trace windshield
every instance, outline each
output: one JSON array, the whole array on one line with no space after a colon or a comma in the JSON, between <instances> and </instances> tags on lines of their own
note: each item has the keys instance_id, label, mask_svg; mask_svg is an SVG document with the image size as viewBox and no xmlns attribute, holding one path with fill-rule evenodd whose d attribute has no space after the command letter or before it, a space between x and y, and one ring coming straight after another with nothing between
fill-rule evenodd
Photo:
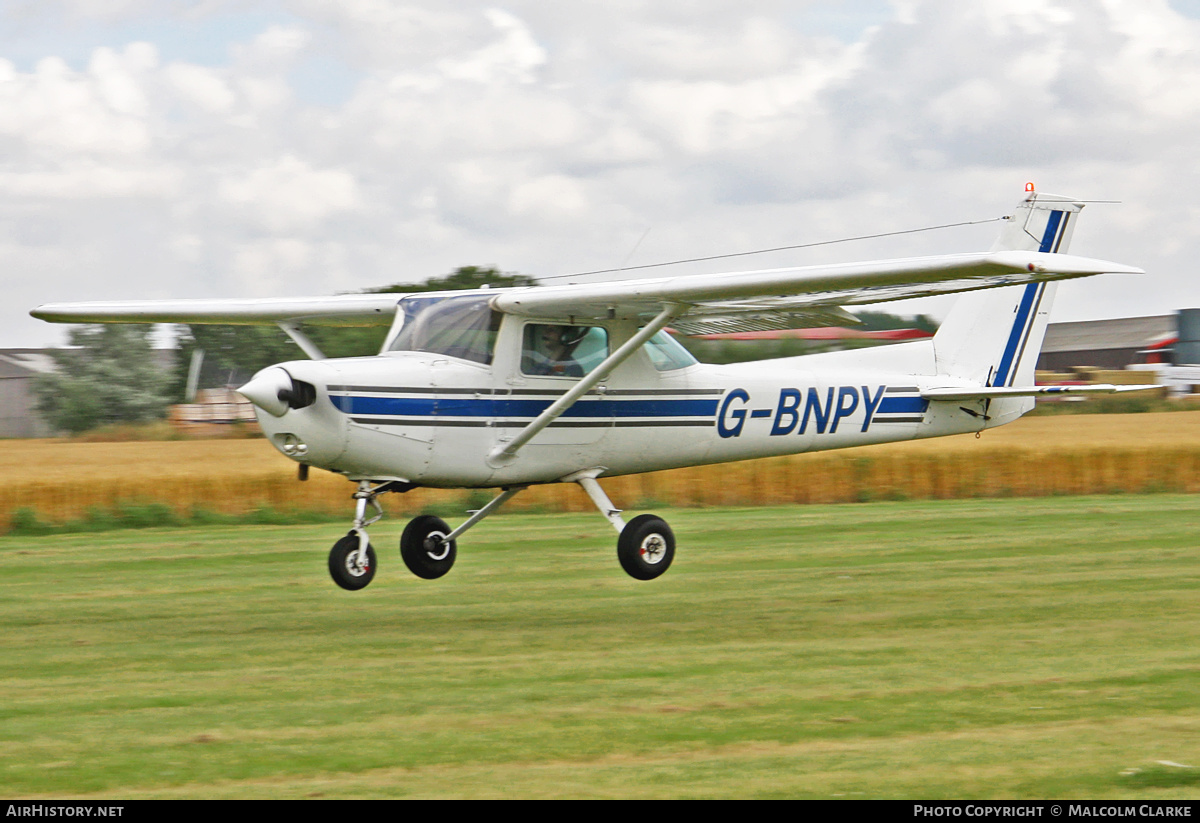
<instances>
[{"instance_id":1,"label":"windshield","mask_svg":"<svg viewBox=\"0 0 1200 823\"><path fill-rule=\"evenodd\" d=\"M643 346L656 370L661 371L677 370L699 363L683 346L665 331L659 331Z\"/></svg>"},{"instance_id":2,"label":"windshield","mask_svg":"<svg viewBox=\"0 0 1200 823\"><path fill-rule=\"evenodd\" d=\"M495 341L502 315L489 307L489 298L476 296L452 297L423 297L411 296L401 299L398 310L403 313L402 328L388 347L388 351L416 351L440 354L488 365L492 362Z\"/></svg>"}]
</instances>

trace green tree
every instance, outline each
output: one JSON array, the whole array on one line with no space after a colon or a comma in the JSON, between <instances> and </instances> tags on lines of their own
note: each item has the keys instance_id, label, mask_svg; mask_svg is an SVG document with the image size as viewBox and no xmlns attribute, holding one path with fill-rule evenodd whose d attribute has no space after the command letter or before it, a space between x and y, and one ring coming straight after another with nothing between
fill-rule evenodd
<instances>
[{"instance_id":1,"label":"green tree","mask_svg":"<svg viewBox=\"0 0 1200 823\"><path fill-rule=\"evenodd\" d=\"M146 422L164 417L168 399L169 373L160 366L150 342L151 325L85 325L73 327L68 334L72 348L52 353L57 372L40 376L35 384L39 410L52 426L74 434L105 424L127 422Z\"/></svg>"},{"instance_id":2,"label":"green tree","mask_svg":"<svg viewBox=\"0 0 1200 823\"><path fill-rule=\"evenodd\" d=\"M528 286L538 286L536 279L525 275L510 273L504 273L494 267L465 266L457 269L449 275L432 278L421 284L405 284L401 283L383 287L364 290L369 293L400 293L471 289L487 286L493 288Z\"/></svg>"},{"instance_id":3,"label":"green tree","mask_svg":"<svg viewBox=\"0 0 1200 823\"><path fill-rule=\"evenodd\" d=\"M883 330L908 329L916 329L933 333L937 331L938 325L937 321L925 314L920 314L913 316L901 316L882 311L857 311L856 315L862 324L859 328L872 331Z\"/></svg>"}]
</instances>

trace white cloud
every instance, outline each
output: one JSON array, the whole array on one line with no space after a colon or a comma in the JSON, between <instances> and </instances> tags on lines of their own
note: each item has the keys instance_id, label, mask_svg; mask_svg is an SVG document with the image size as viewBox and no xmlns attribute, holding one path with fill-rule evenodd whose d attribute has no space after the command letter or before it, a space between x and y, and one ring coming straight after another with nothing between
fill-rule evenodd
<instances>
[{"instance_id":1,"label":"white cloud","mask_svg":"<svg viewBox=\"0 0 1200 823\"><path fill-rule=\"evenodd\" d=\"M589 199L581 181L561 174L539 176L514 186L509 197L509 205L515 216L519 218L535 216L547 222L560 222L572 223L586 216Z\"/></svg>"},{"instance_id":2,"label":"white cloud","mask_svg":"<svg viewBox=\"0 0 1200 823\"><path fill-rule=\"evenodd\" d=\"M50 55L39 61L32 72L18 72L9 61L0 61L0 135L8 139L13 147L8 163L18 159L52 163L64 153L92 156L133 155L147 152L151 140L146 121L149 106L145 90L147 75L153 68L155 50L147 44L133 43L119 54L110 49L98 49L86 71L74 71L61 59Z\"/></svg>"},{"instance_id":3,"label":"white cloud","mask_svg":"<svg viewBox=\"0 0 1200 823\"><path fill-rule=\"evenodd\" d=\"M287 288L290 280L309 266L313 256L312 245L295 237L255 241L242 245L235 250L232 259L232 272L237 279L250 285L249 294L253 296L275 296Z\"/></svg>"},{"instance_id":4,"label":"white cloud","mask_svg":"<svg viewBox=\"0 0 1200 823\"><path fill-rule=\"evenodd\" d=\"M29 203L49 201L71 202L136 197L168 198L179 192L181 177L178 169L167 167L147 167L125 168L84 159L79 161L50 170L0 171L0 189L10 198L19 198Z\"/></svg>"},{"instance_id":5,"label":"white cloud","mask_svg":"<svg viewBox=\"0 0 1200 823\"><path fill-rule=\"evenodd\" d=\"M225 114L232 110L236 101L236 95L220 70L190 64L174 63L167 66L164 74L166 82L171 85L179 101L190 103L211 114Z\"/></svg>"},{"instance_id":6,"label":"white cloud","mask_svg":"<svg viewBox=\"0 0 1200 823\"><path fill-rule=\"evenodd\" d=\"M121 55L108 48L96 49L87 71L94 79L99 96L115 113L137 117L145 117L150 106L143 85L143 76L157 67L157 51L150 43L138 42L129 45Z\"/></svg>"},{"instance_id":7,"label":"white cloud","mask_svg":"<svg viewBox=\"0 0 1200 823\"><path fill-rule=\"evenodd\" d=\"M272 164L222 180L217 189L220 198L238 209L244 219L257 222L270 231L278 233L306 231L334 215L360 208L362 203L357 184L353 176L345 171L336 169L314 169L298 157L287 155Z\"/></svg>"},{"instance_id":8,"label":"white cloud","mask_svg":"<svg viewBox=\"0 0 1200 823\"><path fill-rule=\"evenodd\" d=\"M450 79L489 83L504 80L531 84L535 79L535 70L547 61L546 51L538 45L528 27L516 16L498 9L487 9L484 14L500 35L497 40L461 58L450 58L439 61L438 68Z\"/></svg>"},{"instance_id":9,"label":"white cloud","mask_svg":"<svg viewBox=\"0 0 1200 823\"><path fill-rule=\"evenodd\" d=\"M725 2L572 4L414 0L287 0L269 7L213 0L181 10L141 0L112 5L58 0L67 19L136 26L137 38L98 43L83 61L49 47L34 60L0 57L0 266L13 315L3 325L10 345L61 339L61 331L20 316L30 306L52 299L323 293L428 277L470 263L548 275L619 264L650 227L631 264L819 240L995 215L1012 206L1026 180L1067 194L1125 200L1126 206L1088 207L1074 251L1146 266L1153 274L1131 294L1128 280L1094 281L1058 300L1060 318L1165 311L1192 302L1191 261L1200 254L1200 174L1192 160L1200 121L1200 21L1179 16L1164 0L908 0L890 5L848 1L832 31L828 4L766 0L747 9ZM988 226L964 235L934 234L736 262L737 267L958 250L988 245ZM243 19L231 37L204 50L208 61L181 54L171 36L155 37L152 23L174 14L177 25ZM326 64L340 68L347 94L317 108L302 88ZM29 11L26 27L60 18ZM865 20L857 35L845 21Z\"/></svg>"},{"instance_id":10,"label":"white cloud","mask_svg":"<svg viewBox=\"0 0 1200 823\"><path fill-rule=\"evenodd\" d=\"M1005 2L980 4L979 8L993 33L1002 37L1013 35L1038 35L1070 25L1076 20L1076 16L1069 7L1045 3L1040 0L1005 0Z\"/></svg>"},{"instance_id":11,"label":"white cloud","mask_svg":"<svg viewBox=\"0 0 1200 823\"><path fill-rule=\"evenodd\" d=\"M251 50L264 57L287 60L301 52L312 40L311 34L306 30L298 26L292 26L272 25L252 42Z\"/></svg>"}]
</instances>

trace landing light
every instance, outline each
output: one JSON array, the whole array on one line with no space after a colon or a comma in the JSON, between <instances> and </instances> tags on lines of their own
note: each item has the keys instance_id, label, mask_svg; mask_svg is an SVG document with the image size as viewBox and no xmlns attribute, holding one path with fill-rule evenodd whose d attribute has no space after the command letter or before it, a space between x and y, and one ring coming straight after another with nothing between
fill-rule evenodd
<instances>
[{"instance_id":1,"label":"landing light","mask_svg":"<svg viewBox=\"0 0 1200 823\"><path fill-rule=\"evenodd\" d=\"M308 445L295 435L290 433L276 435L275 438L279 445L280 450L286 455L294 457L302 457L308 453Z\"/></svg>"}]
</instances>

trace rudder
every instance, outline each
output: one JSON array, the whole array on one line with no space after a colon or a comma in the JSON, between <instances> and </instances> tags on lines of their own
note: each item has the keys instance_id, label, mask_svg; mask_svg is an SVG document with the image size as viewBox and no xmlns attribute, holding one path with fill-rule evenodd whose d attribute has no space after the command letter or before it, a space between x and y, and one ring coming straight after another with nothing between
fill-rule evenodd
<instances>
[{"instance_id":1,"label":"rudder","mask_svg":"<svg viewBox=\"0 0 1200 823\"><path fill-rule=\"evenodd\" d=\"M962 294L933 339L937 373L969 380L982 386L1033 386L1035 366L1045 333L1056 283L1043 282ZM992 251L1021 250L1060 253L1067 252L1078 213L1084 205L1071 198L1031 191L1007 220ZM1020 401L1022 413L1033 406L1030 401Z\"/></svg>"}]
</instances>

